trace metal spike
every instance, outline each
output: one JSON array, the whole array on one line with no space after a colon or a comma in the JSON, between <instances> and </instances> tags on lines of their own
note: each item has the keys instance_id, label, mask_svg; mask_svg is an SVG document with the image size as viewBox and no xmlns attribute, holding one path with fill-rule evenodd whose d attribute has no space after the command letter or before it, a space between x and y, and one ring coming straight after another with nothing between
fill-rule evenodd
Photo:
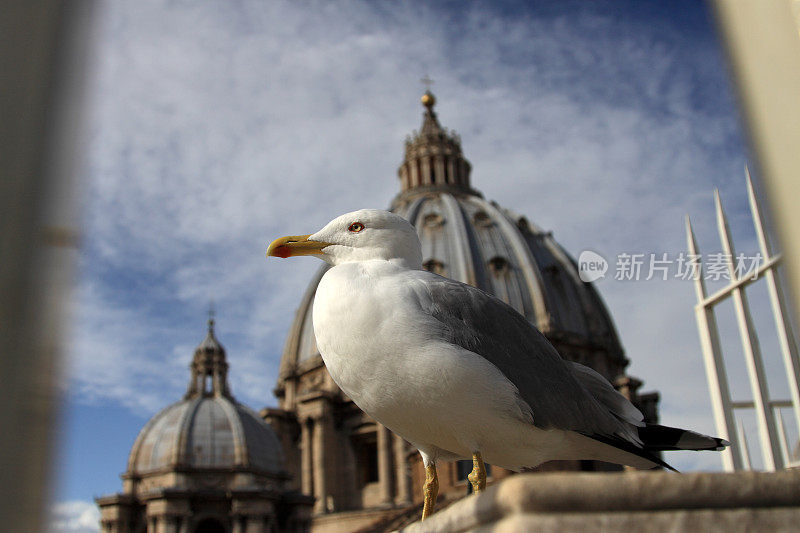
<instances>
[{"instance_id":1,"label":"metal spike","mask_svg":"<svg viewBox=\"0 0 800 533\"><path fill-rule=\"evenodd\" d=\"M776 420L776 428L778 435L780 447L784 460L784 464L788 464L790 460L790 456L789 451L790 447L788 441L784 422L780 408L774 409Z\"/></svg>"},{"instance_id":2,"label":"metal spike","mask_svg":"<svg viewBox=\"0 0 800 533\"><path fill-rule=\"evenodd\" d=\"M719 190L715 188L714 193L718 230L723 251L727 259L729 272L732 280L736 280L735 270L733 261L734 253L734 248L730 236L730 232L727 218L722 205Z\"/></svg>"},{"instance_id":3,"label":"metal spike","mask_svg":"<svg viewBox=\"0 0 800 533\"><path fill-rule=\"evenodd\" d=\"M688 213L685 217L686 235L688 253L693 256L699 255L698 247L691 223ZM698 302L702 302L706 297L707 293L702 271L702 265L701 261L698 265L698 269L697 276L695 280L695 290Z\"/></svg>"},{"instance_id":4,"label":"metal spike","mask_svg":"<svg viewBox=\"0 0 800 533\"><path fill-rule=\"evenodd\" d=\"M760 249L765 262L771 257L772 253L769 241L765 229L764 219L762 215L754 189L748 167L745 165L746 180L749 200L753 222L755 227Z\"/></svg>"},{"instance_id":5,"label":"metal spike","mask_svg":"<svg viewBox=\"0 0 800 533\"><path fill-rule=\"evenodd\" d=\"M702 273L702 263L699 263L695 287L698 303L695 307L695 312L713 411L718 434L723 436L731 441L732 446L721 452L721 457L725 471L737 471L742 469L742 462L738 452L738 435L735 429L736 424L734 419L728 382L719 341L719 335L713 305L705 305L706 294L705 285ZM694 256L700 255L693 231L690 218L687 213L685 220L688 252Z\"/></svg>"},{"instance_id":6,"label":"metal spike","mask_svg":"<svg viewBox=\"0 0 800 533\"><path fill-rule=\"evenodd\" d=\"M752 470L749 449L743 423L741 419L738 419L737 424L737 433L739 438L740 452L742 462L745 470Z\"/></svg>"},{"instance_id":7,"label":"metal spike","mask_svg":"<svg viewBox=\"0 0 800 533\"><path fill-rule=\"evenodd\" d=\"M685 222L687 242L687 247L689 252L693 254L697 254L697 246L696 241L691 222L689 214L685 214Z\"/></svg>"},{"instance_id":8,"label":"metal spike","mask_svg":"<svg viewBox=\"0 0 800 533\"><path fill-rule=\"evenodd\" d=\"M758 424L761 447L764 458L764 469L772 471L782 468L783 463L777 439L773 415L769 412L770 405L765 372L755 327L753 323L747 298L743 288L733 287L731 291L749 379L754 400L756 419ZM722 247L727 260L731 280L737 280L733 260L735 252L730 236L729 226L720 198L719 192L716 188L714 192L718 226Z\"/></svg>"}]
</instances>

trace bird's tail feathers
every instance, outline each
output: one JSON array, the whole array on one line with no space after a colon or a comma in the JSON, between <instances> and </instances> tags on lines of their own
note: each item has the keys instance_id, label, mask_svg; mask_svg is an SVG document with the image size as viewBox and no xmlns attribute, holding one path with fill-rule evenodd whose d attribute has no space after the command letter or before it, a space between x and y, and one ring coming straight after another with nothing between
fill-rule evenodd
<instances>
[{"instance_id":1,"label":"bird's tail feathers","mask_svg":"<svg viewBox=\"0 0 800 533\"><path fill-rule=\"evenodd\" d=\"M682 450L708 450L721 451L731 444L726 440L701 434L693 431L655 424L649 424L638 428L638 434L646 450L653 451Z\"/></svg>"},{"instance_id":2,"label":"bird's tail feathers","mask_svg":"<svg viewBox=\"0 0 800 533\"><path fill-rule=\"evenodd\" d=\"M652 464L653 467L661 467L678 473L678 471L654 453L655 450L644 449L625 439L616 436L594 435L584 435L619 450L643 459ZM624 455L619 457L612 457L609 459L604 458L600 459L623 464L631 464L631 462L624 459ZM639 466L635 462L632 466Z\"/></svg>"}]
</instances>

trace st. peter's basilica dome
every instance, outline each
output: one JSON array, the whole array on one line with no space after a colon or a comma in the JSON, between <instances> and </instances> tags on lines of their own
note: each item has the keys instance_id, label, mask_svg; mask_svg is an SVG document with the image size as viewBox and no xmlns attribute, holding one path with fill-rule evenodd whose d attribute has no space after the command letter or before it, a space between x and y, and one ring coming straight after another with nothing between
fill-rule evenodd
<instances>
[{"instance_id":1,"label":"st. peter's basilica dome","mask_svg":"<svg viewBox=\"0 0 800 533\"><path fill-rule=\"evenodd\" d=\"M410 221L417 229L423 247L423 264L426 269L480 288L507 302L541 330L566 358L588 364L611 380L622 374L627 363L612 320L601 298L592 285L580 279L576 262L557 242L550 231L544 231L526 218L485 199L470 183L471 164L463 156L459 136L441 126L433 109L435 98L428 92L422 97L425 108L422 128L406 141L404 160L398 171L402 190L392 202L390 209ZM281 364L281 376L289 376L318 356L310 314L316 287L328 266L323 266L312 280L300 306L286 343Z\"/></svg>"}]
</instances>

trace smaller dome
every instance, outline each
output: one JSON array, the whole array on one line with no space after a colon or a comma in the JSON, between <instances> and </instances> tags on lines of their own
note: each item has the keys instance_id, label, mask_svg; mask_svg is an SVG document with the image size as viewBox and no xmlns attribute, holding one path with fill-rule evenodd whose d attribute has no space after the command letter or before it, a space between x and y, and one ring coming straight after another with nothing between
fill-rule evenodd
<instances>
[{"instance_id":1,"label":"smaller dome","mask_svg":"<svg viewBox=\"0 0 800 533\"><path fill-rule=\"evenodd\" d=\"M254 411L239 403L232 396L227 381L228 366L225 351L214 334L214 320L210 318L206 336L197 347L190 367L191 377L187 391L182 401L172 404L155 415L140 432L130 453L128 464L128 475L137 475L169 469L201 469L244 470L265 474L284 475L284 461L281 444L274 432Z\"/></svg>"},{"instance_id":2,"label":"smaller dome","mask_svg":"<svg viewBox=\"0 0 800 533\"><path fill-rule=\"evenodd\" d=\"M154 416L141 431L131 451L128 466L128 474L142 474L167 469L244 469L263 473L278 474L282 472L284 463L281 444L271 428L252 410L224 396L212 397L201 396L170 405Z\"/></svg>"}]
</instances>

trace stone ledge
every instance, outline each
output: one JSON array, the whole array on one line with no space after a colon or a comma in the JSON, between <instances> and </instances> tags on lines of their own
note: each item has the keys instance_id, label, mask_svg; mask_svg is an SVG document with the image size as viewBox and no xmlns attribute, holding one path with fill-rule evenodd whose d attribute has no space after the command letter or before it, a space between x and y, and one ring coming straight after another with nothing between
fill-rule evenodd
<instances>
[{"instance_id":1,"label":"stone ledge","mask_svg":"<svg viewBox=\"0 0 800 533\"><path fill-rule=\"evenodd\" d=\"M637 472L606 474L595 473L573 474L524 474L511 477L479 495L466 498L422 523L416 523L400 531L404 533L446 532L497 532L530 531L533 527L537 532L618 530L653 531L796 531L800 522L800 470L773 473L750 472L677 474L664 472Z\"/></svg>"},{"instance_id":2,"label":"stone ledge","mask_svg":"<svg viewBox=\"0 0 800 533\"><path fill-rule=\"evenodd\" d=\"M375 523L397 512L397 508L389 508L385 509L375 508L347 511L341 511L329 514L319 514L314 516L312 520L312 530L315 533L337 533L345 531L351 532L360 530L365 527Z\"/></svg>"}]
</instances>

